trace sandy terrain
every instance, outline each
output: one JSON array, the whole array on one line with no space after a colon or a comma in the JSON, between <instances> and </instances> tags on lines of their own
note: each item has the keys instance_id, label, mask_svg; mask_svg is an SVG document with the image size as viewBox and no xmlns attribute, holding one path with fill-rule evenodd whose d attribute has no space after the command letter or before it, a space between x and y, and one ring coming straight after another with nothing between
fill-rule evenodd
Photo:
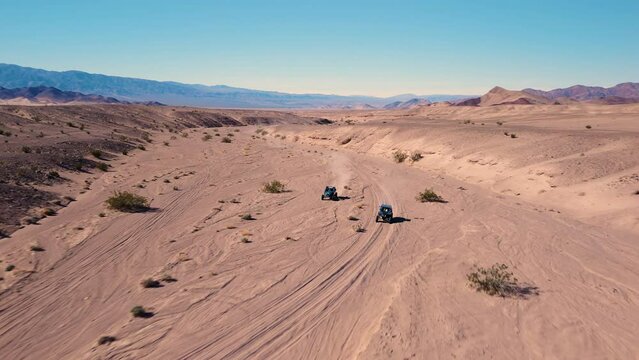
<instances>
[{"instance_id":1,"label":"sandy terrain","mask_svg":"<svg viewBox=\"0 0 639 360\"><path fill-rule=\"evenodd\" d=\"M256 136L256 126L214 129L224 135L233 134L231 144L201 140L207 128L188 129L189 137L170 138L170 133L156 133L147 150L111 160L112 169L93 179L90 189L56 214L0 240L0 266L15 265L15 270L2 272L0 299L0 354L9 359L231 359L254 358L293 359L514 359L635 359L639 353L639 245L637 239L639 173L637 105L615 106L510 106L487 108L442 107L390 112L302 112L339 121L333 125L280 125L263 127L269 134ZM469 288L465 277L474 265L488 266L497 262L507 264L531 294L520 298L492 297ZM116 190L130 190L153 199L151 212L124 214L105 209L104 200ZM392 203L399 221L392 224L375 223L374 214L380 202ZM279 194L260 193L261 183L274 179L283 180L291 191ZM445 203L419 203L414 196L429 186L446 199ZM390 155L395 151L423 152L423 160L396 164ZM141 288L142 279L167 275L177 279L158 288ZM338 201L319 201L322 189L332 183L345 199ZM139 304L154 314L147 318L132 318L130 309ZM108 345L97 345L98 338L108 335L117 339ZM28 250L35 243L46 251ZM255 220L240 219L249 212ZM356 223L366 230L355 232Z\"/></svg>"}]
</instances>

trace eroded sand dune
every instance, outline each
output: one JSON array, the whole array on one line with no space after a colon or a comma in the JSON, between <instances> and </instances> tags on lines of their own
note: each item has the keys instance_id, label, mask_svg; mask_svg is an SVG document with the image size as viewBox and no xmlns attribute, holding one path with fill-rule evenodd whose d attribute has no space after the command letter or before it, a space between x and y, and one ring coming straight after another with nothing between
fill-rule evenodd
<instances>
[{"instance_id":1,"label":"eroded sand dune","mask_svg":"<svg viewBox=\"0 0 639 360\"><path fill-rule=\"evenodd\" d=\"M506 129L498 125L463 124L463 119L427 122L422 117L394 124L393 115L354 125L267 127L268 135L255 136L255 127L218 131L235 135L231 144L200 140L207 129L196 129L162 147L163 133L148 151L117 159L117 167L93 182L91 189L63 210L0 241L1 264L15 264L15 271L5 272L0 302L0 354L8 359L226 359L259 358L294 359L553 358L634 359L639 352L639 267L639 251L634 227L593 216L578 217L569 211L549 211L547 200L502 191L504 187L515 188L531 170L545 164L533 155L552 150L551 144L574 130L561 130L555 138L529 124L507 124L520 138L492 134ZM485 265L507 263L523 284L539 294L521 298L498 298L469 289L465 276L474 264ZM636 171L636 160L628 160L637 138L619 131L601 135L602 145L573 149L564 156L584 151L599 168L596 155L607 149L617 165L601 170L613 174ZM152 199L152 212L124 214L106 210L103 202L114 190L132 190ZM393 224L374 223L374 214L380 202L392 203L399 221ZM425 158L413 165L393 163L389 152L423 150ZM275 179L285 181L290 192L270 194L259 192L262 182ZM419 203L414 197L427 186L436 190L447 203ZM471 179L461 163L514 172L511 179L493 169ZM142 279L167 275L177 279L158 288L141 288ZM334 183L345 200L319 201L323 187ZM133 318L128 310L140 304L154 314L147 318ZM570 174L563 174L557 188L571 188ZM97 345L97 339L108 334L117 339L109 345ZM625 204L619 208L635 216L636 207ZM28 251L32 242L44 247L44 252ZM255 220L240 219L249 212ZM357 223L367 231L354 232ZM343 137L353 138L342 146Z\"/></svg>"}]
</instances>

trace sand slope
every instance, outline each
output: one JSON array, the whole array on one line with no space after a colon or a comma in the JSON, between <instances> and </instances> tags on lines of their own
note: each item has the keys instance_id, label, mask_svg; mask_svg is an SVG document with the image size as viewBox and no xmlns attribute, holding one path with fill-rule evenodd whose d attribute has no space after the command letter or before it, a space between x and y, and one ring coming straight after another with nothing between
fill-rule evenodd
<instances>
[{"instance_id":1,"label":"sand slope","mask_svg":"<svg viewBox=\"0 0 639 360\"><path fill-rule=\"evenodd\" d=\"M269 134L255 139L253 127L243 128L230 144L200 141L203 129L196 129L189 138L172 139L171 146L152 145L149 150L121 160L115 171L104 174L75 202L55 216L20 230L0 243L3 264L16 264L16 270L6 274L0 298L0 353L10 359L227 359L246 358L363 359L448 358L499 359L526 358L635 358L637 354L639 275L636 237L629 232L578 221L568 214L540 210L538 205L508 194L484 190L483 186L433 168L392 163L389 158L368 150L356 138L346 145L307 137L387 132L390 137L374 137L374 142L391 147L394 140L413 141L406 135L393 139L397 132L415 133L408 123L404 129L384 128L334 126L320 129L301 126L266 127ZM469 289L465 277L473 264L488 265L497 262L509 264L522 283L540 292L525 299L498 299ZM123 215L105 210L102 202L113 190L129 189L152 198L153 212ZM379 202L392 203L400 220L394 224L375 224L373 215ZM283 179L291 191L280 194L259 193L260 184L269 179ZM427 186L435 189L448 203L418 203L413 197ZM139 284L142 279L167 274L178 280L156 289L144 289ZM346 198L338 202L320 201L322 188L333 183ZM128 310L142 304L155 314L147 319L132 318ZM118 338L113 344L98 346L96 340L106 334ZM33 254L27 248L34 241L47 250ZM256 220L241 220L239 216L250 212ZM367 231L354 232L356 222Z\"/></svg>"}]
</instances>

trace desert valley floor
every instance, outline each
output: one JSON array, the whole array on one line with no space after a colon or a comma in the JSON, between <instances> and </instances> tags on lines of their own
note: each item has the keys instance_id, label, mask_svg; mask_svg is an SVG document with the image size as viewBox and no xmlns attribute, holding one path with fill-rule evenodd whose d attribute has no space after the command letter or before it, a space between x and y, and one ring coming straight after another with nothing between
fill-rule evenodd
<instances>
[{"instance_id":1,"label":"desert valley floor","mask_svg":"<svg viewBox=\"0 0 639 360\"><path fill-rule=\"evenodd\" d=\"M207 127L187 127L175 132L150 131L153 142L142 149L109 158L109 171L61 172L66 181L48 186L51 192L69 193L87 187L66 206L0 240L0 357L6 359L518 359L635 359L639 353L639 166L639 105L593 106L582 105L538 106L515 105L484 108L435 108L400 111L300 111L289 116L332 119L332 124L289 124ZM474 265L489 266L495 263L506 263L525 288L520 297L495 297L470 289L466 277ZM132 191L151 199L151 211L122 214L106 208L104 202L114 191ZM389 224L374 222L379 203L391 203L399 221ZM262 184L273 179L285 182L288 191L278 194L261 193ZM433 188L446 202L422 203L414 198L426 188ZM423 154L423 159L398 163L392 158L395 151ZM336 185L340 201L319 200L325 185ZM157 288L141 288L142 279L172 277ZM147 318L133 318L129 310L138 304L150 311ZM113 343L98 345L101 336L114 336ZM34 243L45 251L31 251Z\"/></svg>"}]
</instances>

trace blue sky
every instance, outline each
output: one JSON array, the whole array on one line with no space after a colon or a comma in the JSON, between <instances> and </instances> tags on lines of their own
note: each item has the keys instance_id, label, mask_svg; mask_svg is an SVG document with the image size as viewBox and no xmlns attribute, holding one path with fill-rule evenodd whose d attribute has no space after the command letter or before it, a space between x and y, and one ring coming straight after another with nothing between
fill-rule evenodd
<instances>
[{"instance_id":1,"label":"blue sky","mask_svg":"<svg viewBox=\"0 0 639 360\"><path fill-rule=\"evenodd\" d=\"M105 74L205 84L217 84L300 93L312 92L341 94L392 95L403 93L430 94L481 94L495 85L516 89L527 87L546 89L577 84L610 86L623 81L639 81L639 1L489 1L266 1L167 1L157 0L99 1L10 1L0 0L0 62L57 70L74 69Z\"/></svg>"}]
</instances>

